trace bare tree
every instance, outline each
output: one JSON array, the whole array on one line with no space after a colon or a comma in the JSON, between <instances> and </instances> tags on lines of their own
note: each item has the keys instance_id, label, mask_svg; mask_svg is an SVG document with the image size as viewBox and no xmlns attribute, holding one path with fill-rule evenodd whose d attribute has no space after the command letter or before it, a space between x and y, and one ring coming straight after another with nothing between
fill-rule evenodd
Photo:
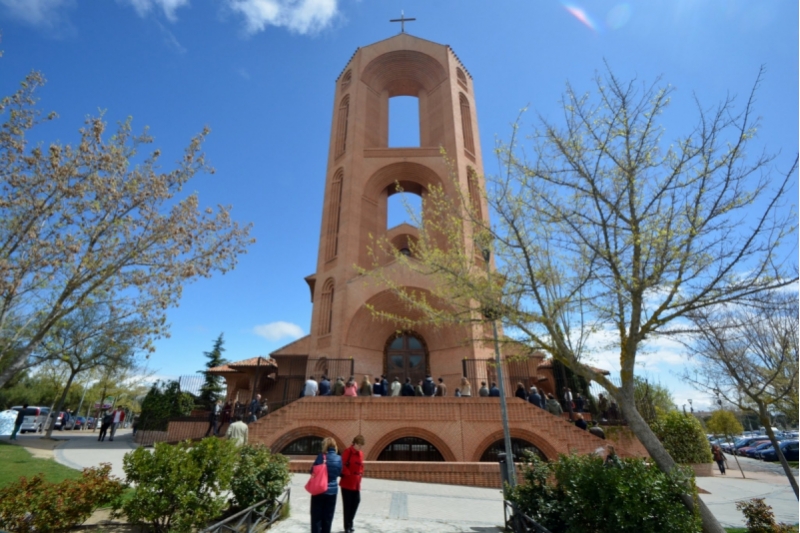
<instances>
[{"instance_id":1,"label":"bare tree","mask_svg":"<svg viewBox=\"0 0 800 533\"><path fill-rule=\"evenodd\" d=\"M685 378L700 390L717 393L727 401L743 409L755 409L794 491L798 497L798 484L774 434L770 410L788 398L798 394L798 368L800 360L797 293L772 292L746 305L725 306L718 309L706 309L693 315L697 330L690 351L698 363L695 372L685 374Z\"/></svg>"},{"instance_id":2,"label":"bare tree","mask_svg":"<svg viewBox=\"0 0 800 533\"><path fill-rule=\"evenodd\" d=\"M0 126L0 387L23 367L52 328L68 315L92 301L123 309L149 325L153 336L166 332L165 310L177 303L184 283L234 268L238 256L253 241L248 238L249 227L241 228L230 218L228 207L201 210L196 193L180 197L184 185L198 172L211 171L200 149L208 129L193 139L172 171L162 172L159 167L160 150L144 153L153 138L132 133L130 120L120 124L113 136L106 136L103 116L87 118L76 145L53 143L46 147L28 145L30 131L43 120L36 106L35 90L45 82L42 76L35 72L26 77L17 93L0 100L0 114L5 120Z\"/></svg>"},{"instance_id":3,"label":"bare tree","mask_svg":"<svg viewBox=\"0 0 800 533\"><path fill-rule=\"evenodd\" d=\"M433 278L429 290L408 289L393 280L389 269L376 268L371 271L428 322L469 324L482 319L481 309L491 308L522 343L550 353L577 373L602 385L619 401L631 428L661 470L669 473L676 465L635 406L636 358L646 355L646 340L672 333L692 313L783 287L797 280L797 267L784 243L796 242L796 214L784 204L788 186L796 177L797 159L782 176L771 173L772 156L748 153L758 124L752 110L761 73L741 111L730 97L711 110L697 105L699 119L686 135L667 145L658 122L675 89L622 81L609 72L596 76L596 97L578 94L569 84L563 100L563 127L541 117L528 152L517 142L517 125L510 144L497 147L503 172L487 180L486 203L497 219L492 225L457 176L445 187L431 187L425 192L419 237L406 256L384 239L372 247L377 266L383 254L392 254L396 262ZM588 341L602 332L607 348L618 350L621 373L619 386L588 365ZM488 280L478 254L472 248L492 248L499 273ZM698 501L705 531L718 533L724 531L704 504ZM693 510L694 499L687 493L683 501ZM383 315L402 323L404 317Z\"/></svg>"},{"instance_id":4,"label":"bare tree","mask_svg":"<svg viewBox=\"0 0 800 533\"><path fill-rule=\"evenodd\" d=\"M136 363L135 358L138 351L146 345L148 328L135 320L122 321L102 307L92 306L80 308L63 319L51 329L40 346L43 356L47 360L55 359L68 369L66 383L53 411L54 415L62 411L66 399L74 380L79 374L98 369L107 369L116 372L133 367ZM50 439L55 424L50 423L45 437Z\"/></svg>"}]
</instances>

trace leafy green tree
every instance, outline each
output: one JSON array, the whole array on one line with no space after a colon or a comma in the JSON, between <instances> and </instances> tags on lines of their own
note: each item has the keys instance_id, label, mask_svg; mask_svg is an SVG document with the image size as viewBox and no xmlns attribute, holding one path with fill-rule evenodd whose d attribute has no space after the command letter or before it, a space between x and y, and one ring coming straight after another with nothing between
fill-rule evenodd
<instances>
[{"instance_id":1,"label":"leafy green tree","mask_svg":"<svg viewBox=\"0 0 800 533\"><path fill-rule=\"evenodd\" d=\"M154 383L142 402L140 418L138 428L144 430L166 431L169 419L184 416L190 415L195 403L194 396L186 392L181 392L179 381L171 381L165 384L158 382Z\"/></svg>"},{"instance_id":2,"label":"leafy green tree","mask_svg":"<svg viewBox=\"0 0 800 533\"><path fill-rule=\"evenodd\" d=\"M634 392L637 409L649 422L653 421L661 414L671 411L675 409L675 403L670 391L664 386L659 383L652 383L648 380L639 376L635 376L634 381L635 381Z\"/></svg>"},{"instance_id":3,"label":"leafy green tree","mask_svg":"<svg viewBox=\"0 0 800 533\"><path fill-rule=\"evenodd\" d=\"M700 421L692 415L686 415L679 411L673 410L660 415L652 425L652 429L673 459L680 464L688 464L711 463L712 457L708 441Z\"/></svg>"},{"instance_id":4,"label":"leafy green tree","mask_svg":"<svg viewBox=\"0 0 800 533\"><path fill-rule=\"evenodd\" d=\"M484 340L478 333L485 316L498 317L529 349L546 351L585 378L599 383L618 401L631 428L662 472L671 472L676 464L637 409L635 395L637 360L646 354L647 341L661 335L673 335L694 311L754 299L760 294L790 285L798 279L794 253L783 245L797 242L797 216L786 197L790 184L796 180L797 157L782 176L775 176L770 167L774 158L751 149L758 124L753 108L759 77L741 111L730 97L713 109L698 107L698 121L669 145L658 122L670 103L673 87L624 82L609 72L596 78L596 95L582 94L568 85L563 101L563 123L541 118L529 149L519 146L516 125L510 143L497 149L503 173L488 177L487 195L476 202L463 175L454 175L448 184L427 187L417 241L410 243L408 256L395 249L387 239L378 240L372 248L376 267L389 253L398 266L432 278L425 290L406 287L392 279L389 269L374 268L370 271L416 312L403 316L375 312L407 328L420 321L463 325L479 342ZM607 333L605 347L619 352L620 384L616 384L589 365L589 339L598 332ZM682 501L690 508L699 506L706 532L722 533L722 527L703 502L686 493ZM491 251L497 273L487 275L481 251ZM494 225L488 222L487 211L494 213Z\"/></svg>"},{"instance_id":5,"label":"leafy green tree","mask_svg":"<svg viewBox=\"0 0 800 533\"><path fill-rule=\"evenodd\" d=\"M225 387L222 378L209 373L206 371L198 371L205 375L205 380L200 390L199 403L205 408L210 410L225 391ZM228 361L222 357L223 347L224 342L222 332L214 342L214 346L210 352L204 352L204 356L208 359L205 365L208 370L209 369L226 364Z\"/></svg>"},{"instance_id":6,"label":"leafy green tree","mask_svg":"<svg viewBox=\"0 0 800 533\"><path fill-rule=\"evenodd\" d=\"M153 139L146 133L133 135L130 119L120 124L113 135L107 136L103 116L87 118L75 144L28 145L34 128L46 120L56 118L54 113L43 118L37 106L36 90L45 83L42 75L34 71L25 78L17 92L0 100L0 114L5 120L0 126L0 344L0 387L25 366L54 326L93 299L109 302L122 314L136 316L156 336L167 332L166 311L178 302L184 283L232 269L251 241L248 229L232 221L227 207L201 209L197 194L182 195L183 188L196 173L212 171L201 151L207 128L192 140L172 171L160 172L160 150L145 153Z\"/></svg>"},{"instance_id":7,"label":"leafy green tree","mask_svg":"<svg viewBox=\"0 0 800 533\"><path fill-rule=\"evenodd\" d=\"M711 433L728 437L735 435L741 434L744 430L743 426L732 412L720 409L713 413L706 422L706 426Z\"/></svg>"}]
</instances>

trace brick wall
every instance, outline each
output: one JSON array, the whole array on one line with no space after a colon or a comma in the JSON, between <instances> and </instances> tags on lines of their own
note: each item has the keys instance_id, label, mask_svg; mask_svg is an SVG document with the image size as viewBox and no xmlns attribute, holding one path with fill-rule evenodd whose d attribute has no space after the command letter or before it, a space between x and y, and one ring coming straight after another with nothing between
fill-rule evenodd
<instances>
[{"instance_id":1,"label":"brick wall","mask_svg":"<svg viewBox=\"0 0 800 533\"><path fill-rule=\"evenodd\" d=\"M405 481L445 484L491 488L501 488L499 467L498 463L474 462L459 462L455 463L441 462L406 462L396 461L388 462L366 461L365 466L364 477ZM295 459L290 462L290 470L295 473L309 473L314 460L299 460ZM521 471L518 467L518 482L522 481Z\"/></svg>"},{"instance_id":2,"label":"brick wall","mask_svg":"<svg viewBox=\"0 0 800 533\"><path fill-rule=\"evenodd\" d=\"M404 437L421 437L437 447L447 462L473 463L478 461L485 450L503 436L498 398L417 398L389 397L375 398L316 397L301 399L250 425L250 442L263 442L278 452L295 439L306 436L334 437L341 448L350 443L354 435L361 434L367 441L363 449L366 461L375 461L382 450L394 440ZM604 445L604 441L576 427L566 420L553 415L517 398L509 398L508 403L509 424L512 436L526 440L539 448L550 460L563 453L592 453ZM627 429L618 429L611 440L617 445L617 451L620 456L648 456L643 447Z\"/></svg>"}]
</instances>

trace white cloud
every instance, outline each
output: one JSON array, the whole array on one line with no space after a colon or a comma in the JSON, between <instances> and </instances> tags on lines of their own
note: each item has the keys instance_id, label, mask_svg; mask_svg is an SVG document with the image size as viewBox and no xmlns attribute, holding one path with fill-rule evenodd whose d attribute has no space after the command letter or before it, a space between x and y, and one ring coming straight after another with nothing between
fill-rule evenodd
<instances>
[{"instance_id":1,"label":"white cloud","mask_svg":"<svg viewBox=\"0 0 800 533\"><path fill-rule=\"evenodd\" d=\"M17 19L34 26L47 27L52 27L62 20L60 9L73 4L73 0L0 0L0 4L9 15Z\"/></svg>"},{"instance_id":2,"label":"white cloud","mask_svg":"<svg viewBox=\"0 0 800 533\"><path fill-rule=\"evenodd\" d=\"M269 323L268 324L258 325L253 328L253 333L262 337L270 341L276 341L285 338L297 339L304 335L303 329L299 326L292 323L281 321Z\"/></svg>"},{"instance_id":3,"label":"white cloud","mask_svg":"<svg viewBox=\"0 0 800 533\"><path fill-rule=\"evenodd\" d=\"M189 0L123 0L132 5L139 15L143 17L147 15L153 7L162 9L167 19L171 21L178 20L175 14L178 8L185 6L189 4Z\"/></svg>"},{"instance_id":4,"label":"white cloud","mask_svg":"<svg viewBox=\"0 0 800 533\"><path fill-rule=\"evenodd\" d=\"M265 30L269 26L285 27L292 31L301 34L316 33L329 25L337 14L337 0L227 0L229 7L235 12L244 16L246 32L250 34Z\"/></svg>"}]
</instances>

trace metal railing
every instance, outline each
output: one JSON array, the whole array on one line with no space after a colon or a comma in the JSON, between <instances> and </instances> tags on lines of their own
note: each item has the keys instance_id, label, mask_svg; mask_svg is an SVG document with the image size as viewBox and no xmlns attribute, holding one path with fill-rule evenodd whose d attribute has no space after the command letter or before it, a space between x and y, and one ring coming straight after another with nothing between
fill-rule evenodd
<instances>
[{"instance_id":1,"label":"metal railing","mask_svg":"<svg viewBox=\"0 0 800 533\"><path fill-rule=\"evenodd\" d=\"M550 531L520 511L513 502L504 499L505 530L515 533L551 533Z\"/></svg>"},{"instance_id":2,"label":"metal railing","mask_svg":"<svg viewBox=\"0 0 800 533\"><path fill-rule=\"evenodd\" d=\"M279 519L283 509L289 502L291 489L288 487L281 497L271 501L265 500L255 504L201 531L200 533L252 533L263 531Z\"/></svg>"}]
</instances>

